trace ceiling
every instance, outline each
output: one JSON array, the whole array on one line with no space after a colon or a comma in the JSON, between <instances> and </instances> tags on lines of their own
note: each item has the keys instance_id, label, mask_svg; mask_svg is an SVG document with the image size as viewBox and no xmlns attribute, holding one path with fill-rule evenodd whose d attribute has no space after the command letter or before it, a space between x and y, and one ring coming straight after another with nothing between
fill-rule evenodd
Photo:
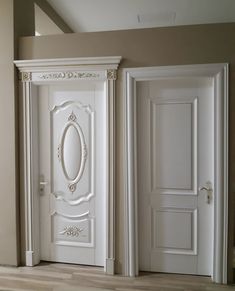
<instances>
[{"instance_id":1,"label":"ceiling","mask_svg":"<svg viewBox=\"0 0 235 291\"><path fill-rule=\"evenodd\" d=\"M75 32L88 32L143 28L171 26L198 24L216 23L235 22L235 0L47 0L55 10L71 28Z\"/></svg>"},{"instance_id":2,"label":"ceiling","mask_svg":"<svg viewBox=\"0 0 235 291\"><path fill-rule=\"evenodd\" d=\"M34 4L35 20L35 33L38 37L40 35L59 34L63 34L63 32L50 18L38 5Z\"/></svg>"}]
</instances>

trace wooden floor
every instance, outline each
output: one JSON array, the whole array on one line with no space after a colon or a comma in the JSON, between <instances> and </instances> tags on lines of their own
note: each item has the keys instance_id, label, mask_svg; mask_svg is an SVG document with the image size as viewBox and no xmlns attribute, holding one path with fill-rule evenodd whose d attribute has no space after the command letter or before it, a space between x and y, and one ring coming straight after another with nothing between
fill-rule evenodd
<instances>
[{"instance_id":1,"label":"wooden floor","mask_svg":"<svg viewBox=\"0 0 235 291\"><path fill-rule=\"evenodd\" d=\"M163 291L216 291L235 290L235 286L218 285L211 283L209 278L196 276L190 276L170 274L143 273L137 278L129 278L116 275L114 276L103 275L103 269L98 268L61 264L50 264L44 263L33 268L29 267L21 267L17 268L9 267L0 267L0 291L27 290L42 291L98 291L105 290L128 291L138 290Z\"/></svg>"}]
</instances>

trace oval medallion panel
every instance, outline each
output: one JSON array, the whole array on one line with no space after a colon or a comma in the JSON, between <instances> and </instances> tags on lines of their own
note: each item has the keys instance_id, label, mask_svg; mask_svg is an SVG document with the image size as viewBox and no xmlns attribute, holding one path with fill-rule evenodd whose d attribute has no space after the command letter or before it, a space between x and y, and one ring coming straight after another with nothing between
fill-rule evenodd
<instances>
[{"instance_id":1,"label":"oval medallion panel","mask_svg":"<svg viewBox=\"0 0 235 291\"><path fill-rule=\"evenodd\" d=\"M79 172L79 170L81 166L81 159L82 151L80 134L76 128L73 124L70 124L66 129L64 135L64 137L62 147L63 151L62 156L64 168L64 174L68 180L74 180L77 176Z\"/></svg>"},{"instance_id":2,"label":"oval medallion panel","mask_svg":"<svg viewBox=\"0 0 235 291\"><path fill-rule=\"evenodd\" d=\"M87 157L87 148L85 142L84 136L81 128L77 122L77 116L72 112L69 117L67 123L64 128L62 132L61 141L59 147L60 155L59 153L58 157L61 162L62 168L64 175L68 182L68 187L70 192L75 192L77 184L81 178L84 170L85 164Z\"/></svg>"}]
</instances>

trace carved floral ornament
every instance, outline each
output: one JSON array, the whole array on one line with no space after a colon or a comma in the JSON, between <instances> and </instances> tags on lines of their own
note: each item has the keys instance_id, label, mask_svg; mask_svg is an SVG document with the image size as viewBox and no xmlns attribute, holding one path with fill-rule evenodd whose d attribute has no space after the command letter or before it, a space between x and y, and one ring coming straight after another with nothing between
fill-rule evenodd
<instances>
[{"instance_id":1,"label":"carved floral ornament","mask_svg":"<svg viewBox=\"0 0 235 291\"><path fill-rule=\"evenodd\" d=\"M44 73L20 72L19 75L19 80L23 82L30 82L34 79L35 80L50 81L55 80L59 81L60 80L77 80L82 79L80 80L89 79L97 79L105 77L104 75L99 72L91 72L71 71L63 71L59 72L48 72ZM108 69L106 72L106 76L107 80L116 80L117 78L117 70L115 69Z\"/></svg>"},{"instance_id":2,"label":"carved floral ornament","mask_svg":"<svg viewBox=\"0 0 235 291\"><path fill-rule=\"evenodd\" d=\"M67 226L60 232L59 233L59 234L68 236L77 237L81 234L80 233L85 229L80 228L76 226Z\"/></svg>"},{"instance_id":3,"label":"carved floral ornament","mask_svg":"<svg viewBox=\"0 0 235 291\"><path fill-rule=\"evenodd\" d=\"M80 72L74 71L76 72L70 71L66 71L68 72L60 72L44 73L39 75L39 78L43 80L51 80L56 79L54 80L67 79L82 79L95 78L99 78L100 75L98 73L88 72Z\"/></svg>"}]
</instances>

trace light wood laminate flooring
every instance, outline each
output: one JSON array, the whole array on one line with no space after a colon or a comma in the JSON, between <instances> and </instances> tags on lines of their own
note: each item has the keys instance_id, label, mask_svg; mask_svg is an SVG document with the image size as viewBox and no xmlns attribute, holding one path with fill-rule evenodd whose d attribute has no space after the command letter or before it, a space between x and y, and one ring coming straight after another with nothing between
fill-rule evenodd
<instances>
[{"instance_id":1,"label":"light wood laminate flooring","mask_svg":"<svg viewBox=\"0 0 235 291\"><path fill-rule=\"evenodd\" d=\"M16 290L27 291L31 290L38 291L98 291L102 290L129 291L137 290L135 291L194 291L216 291L235 290L235 286L220 285L211 283L210 279L206 277L182 275L154 273L142 273L138 278L130 278L117 275L114 276L104 275L103 269L95 267L79 266L66 264L50 263L43 263L35 267L20 267L16 268L10 267L0 267L0 291L11 291Z\"/></svg>"}]
</instances>

